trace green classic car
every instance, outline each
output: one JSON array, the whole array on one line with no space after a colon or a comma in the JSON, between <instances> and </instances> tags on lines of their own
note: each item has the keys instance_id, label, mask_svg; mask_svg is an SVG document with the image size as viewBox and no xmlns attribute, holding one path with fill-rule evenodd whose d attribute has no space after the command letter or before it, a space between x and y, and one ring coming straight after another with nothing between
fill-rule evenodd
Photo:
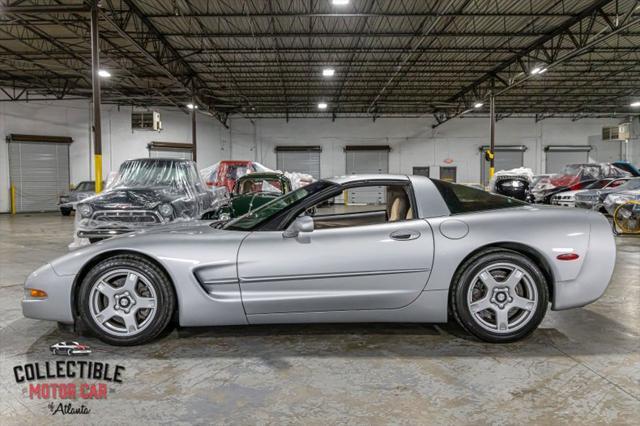
<instances>
[{"instance_id":1,"label":"green classic car","mask_svg":"<svg viewBox=\"0 0 640 426\"><path fill-rule=\"evenodd\" d=\"M243 215L264 204L282 195L291 191L291 182L284 174L272 172L265 172L263 173L252 173L241 177L236 183L232 192L230 201L227 205L223 206L207 215L206 219L223 220L229 220Z\"/></svg>"}]
</instances>

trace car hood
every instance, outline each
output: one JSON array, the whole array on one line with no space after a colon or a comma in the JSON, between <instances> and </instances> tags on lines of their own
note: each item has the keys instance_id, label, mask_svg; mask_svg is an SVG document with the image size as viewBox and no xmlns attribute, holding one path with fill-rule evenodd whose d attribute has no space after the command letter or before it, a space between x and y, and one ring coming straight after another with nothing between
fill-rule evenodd
<instances>
[{"instance_id":1,"label":"car hood","mask_svg":"<svg viewBox=\"0 0 640 426\"><path fill-rule=\"evenodd\" d=\"M120 209L135 208L152 209L163 203L171 203L182 196L168 188L132 188L122 189L116 188L97 195L84 201L95 208L102 209Z\"/></svg>"},{"instance_id":2,"label":"car hood","mask_svg":"<svg viewBox=\"0 0 640 426\"><path fill-rule=\"evenodd\" d=\"M157 226L110 238L75 250L50 262L57 275L74 275L78 273L85 263L95 257L111 252L129 252L138 253L156 260L162 264L166 262L187 262L195 265L216 260L211 258L212 251L215 247L225 252L229 258L235 259L240 242L247 236L249 232L218 229L212 226L212 221L192 220Z\"/></svg>"}]
</instances>

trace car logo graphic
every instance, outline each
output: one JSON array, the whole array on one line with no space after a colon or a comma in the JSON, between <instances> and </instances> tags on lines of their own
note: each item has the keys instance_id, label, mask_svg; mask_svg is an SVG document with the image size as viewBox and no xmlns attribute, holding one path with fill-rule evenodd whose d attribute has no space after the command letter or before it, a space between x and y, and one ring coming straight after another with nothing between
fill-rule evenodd
<instances>
[{"instance_id":1,"label":"car logo graphic","mask_svg":"<svg viewBox=\"0 0 640 426\"><path fill-rule=\"evenodd\" d=\"M92 352L91 348L87 345L76 342L66 342L62 341L64 342L59 342L50 346L50 349L53 355L64 355L69 356L88 355Z\"/></svg>"}]
</instances>

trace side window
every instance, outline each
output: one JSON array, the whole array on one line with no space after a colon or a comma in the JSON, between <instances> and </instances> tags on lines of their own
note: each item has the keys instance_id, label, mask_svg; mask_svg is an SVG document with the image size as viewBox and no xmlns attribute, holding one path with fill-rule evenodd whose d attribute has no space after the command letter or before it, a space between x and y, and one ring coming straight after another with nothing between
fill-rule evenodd
<instances>
[{"instance_id":1,"label":"side window","mask_svg":"<svg viewBox=\"0 0 640 426\"><path fill-rule=\"evenodd\" d=\"M338 196L323 200L307 210L307 214L313 217L315 229L324 229L354 226L359 226L401 221L413 219L415 210L409 185L396 184L394 185L372 186L364 186L350 188ZM352 202L351 191L357 191L361 194L358 199L367 201ZM371 197L363 197L362 193L370 193Z\"/></svg>"}]
</instances>

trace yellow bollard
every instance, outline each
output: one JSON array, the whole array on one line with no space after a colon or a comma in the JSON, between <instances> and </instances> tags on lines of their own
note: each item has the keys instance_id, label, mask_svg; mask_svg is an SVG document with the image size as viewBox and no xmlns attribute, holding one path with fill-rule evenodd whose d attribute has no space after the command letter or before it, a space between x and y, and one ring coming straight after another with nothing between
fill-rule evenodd
<instances>
[{"instance_id":1,"label":"yellow bollard","mask_svg":"<svg viewBox=\"0 0 640 426\"><path fill-rule=\"evenodd\" d=\"M95 189L96 193L98 193L102 192L102 156L100 155L94 155L95 173Z\"/></svg>"},{"instance_id":2,"label":"yellow bollard","mask_svg":"<svg viewBox=\"0 0 640 426\"><path fill-rule=\"evenodd\" d=\"M10 187L10 194L11 214L14 215L16 214L16 199L15 186L12 184Z\"/></svg>"}]
</instances>

